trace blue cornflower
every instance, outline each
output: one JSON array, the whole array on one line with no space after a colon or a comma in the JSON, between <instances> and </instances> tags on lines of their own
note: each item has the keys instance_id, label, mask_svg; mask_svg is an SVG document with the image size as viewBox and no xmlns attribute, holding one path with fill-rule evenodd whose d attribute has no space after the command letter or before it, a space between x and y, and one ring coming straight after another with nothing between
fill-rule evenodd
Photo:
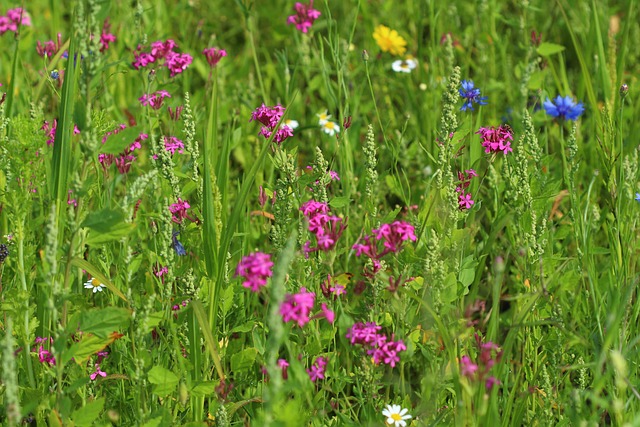
<instances>
[{"instance_id":1,"label":"blue cornflower","mask_svg":"<svg viewBox=\"0 0 640 427\"><path fill-rule=\"evenodd\" d=\"M50 74L50 76L53 80L57 80L59 77L59 72L56 68L56 70L53 70Z\"/></svg>"},{"instance_id":2,"label":"blue cornflower","mask_svg":"<svg viewBox=\"0 0 640 427\"><path fill-rule=\"evenodd\" d=\"M635 200L639 202L640 202L640 193L636 193L636 195Z\"/></svg>"},{"instance_id":3,"label":"blue cornflower","mask_svg":"<svg viewBox=\"0 0 640 427\"><path fill-rule=\"evenodd\" d=\"M178 233L179 235L179 231L174 231L172 235L172 245L178 256L182 256L186 255L186 251L184 247L180 241L177 238Z\"/></svg>"},{"instance_id":4,"label":"blue cornflower","mask_svg":"<svg viewBox=\"0 0 640 427\"><path fill-rule=\"evenodd\" d=\"M487 105L486 101L487 97L480 96L480 89L475 88L473 81L469 80L463 80L461 83L462 88L458 90L460 95L465 101L460 109L461 111L465 111L468 109L474 111L472 103L476 103L479 105Z\"/></svg>"},{"instance_id":5,"label":"blue cornflower","mask_svg":"<svg viewBox=\"0 0 640 427\"><path fill-rule=\"evenodd\" d=\"M576 104L571 97L567 96L564 98L558 95L553 102L547 98L547 100L543 103L546 113L552 116L575 121L584 111L584 107L581 101Z\"/></svg>"}]
</instances>

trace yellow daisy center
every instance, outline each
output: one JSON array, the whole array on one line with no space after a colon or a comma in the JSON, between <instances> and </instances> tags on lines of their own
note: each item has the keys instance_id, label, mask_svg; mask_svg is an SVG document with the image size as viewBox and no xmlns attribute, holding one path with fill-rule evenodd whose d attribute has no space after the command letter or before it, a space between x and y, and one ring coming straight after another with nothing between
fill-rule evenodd
<instances>
[{"instance_id":1,"label":"yellow daisy center","mask_svg":"<svg viewBox=\"0 0 640 427\"><path fill-rule=\"evenodd\" d=\"M335 125L333 122L328 122L324 124L324 127L328 129L334 129Z\"/></svg>"},{"instance_id":2,"label":"yellow daisy center","mask_svg":"<svg viewBox=\"0 0 640 427\"><path fill-rule=\"evenodd\" d=\"M100 287L102 284L96 278L92 278L91 281L91 285L96 288Z\"/></svg>"},{"instance_id":3,"label":"yellow daisy center","mask_svg":"<svg viewBox=\"0 0 640 427\"><path fill-rule=\"evenodd\" d=\"M393 413L395 414L391 414L391 418L395 421L401 421L402 419L402 417L397 413Z\"/></svg>"}]
</instances>

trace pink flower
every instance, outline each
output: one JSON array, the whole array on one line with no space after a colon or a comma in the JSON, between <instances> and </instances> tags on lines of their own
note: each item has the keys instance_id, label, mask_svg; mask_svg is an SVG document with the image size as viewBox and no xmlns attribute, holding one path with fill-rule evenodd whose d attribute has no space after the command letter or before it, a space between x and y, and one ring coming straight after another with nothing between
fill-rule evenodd
<instances>
[{"instance_id":1,"label":"pink flower","mask_svg":"<svg viewBox=\"0 0 640 427\"><path fill-rule=\"evenodd\" d=\"M266 286L267 278L272 276L272 268L274 264L271 260L271 256L268 254L260 252L255 252L242 258L236 269L236 276L242 276L245 280L242 284L242 286L249 289L253 292L259 292L260 288Z\"/></svg>"},{"instance_id":2,"label":"pink flower","mask_svg":"<svg viewBox=\"0 0 640 427\"><path fill-rule=\"evenodd\" d=\"M170 205L169 209L172 214L172 221L176 223L181 224L183 220L188 217L187 211L190 207L188 202L178 198L178 202Z\"/></svg>"},{"instance_id":3,"label":"pink flower","mask_svg":"<svg viewBox=\"0 0 640 427\"><path fill-rule=\"evenodd\" d=\"M309 322L309 314L313 307L315 300L315 293L309 292L303 287L298 294L286 294L285 299L280 308L280 312L284 322L295 321L299 324L297 325L301 327Z\"/></svg>"},{"instance_id":4,"label":"pink flower","mask_svg":"<svg viewBox=\"0 0 640 427\"><path fill-rule=\"evenodd\" d=\"M461 367L461 374L469 378L473 378L478 370L478 365L472 362L470 358L466 355L461 357L460 363Z\"/></svg>"},{"instance_id":5,"label":"pink flower","mask_svg":"<svg viewBox=\"0 0 640 427\"><path fill-rule=\"evenodd\" d=\"M149 106L156 111L162 107L164 98L170 98L171 96L167 91L163 90L159 90L153 94L146 94L138 99L140 103L144 106Z\"/></svg>"},{"instance_id":6,"label":"pink flower","mask_svg":"<svg viewBox=\"0 0 640 427\"><path fill-rule=\"evenodd\" d=\"M16 8L7 10L6 16L0 16L0 36L9 31L16 33L18 32L18 26L31 26L31 20L29 14L21 8Z\"/></svg>"},{"instance_id":7,"label":"pink flower","mask_svg":"<svg viewBox=\"0 0 640 427\"><path fill-rule=\"evenodd\" d=\"M485 153L490 153L502 151L505 155L512 151L513 151L510 144L513 139L513 135L510 129L502 125L497 128L493 127L486 128L482 127L475 133L480 135L483 140L482 145L485 149Z\"/></svg>"},{"instance_id":8,"label":"pink flower","mask_svg":"<svg viewBox=\"0 0 640 427\"><path fill-rule=\"evenodd\" d=\"M62 34L58 33L56 43L52 40L45 42L43 46L40 41L37 41L36 51L41 57L50 58L54 56L60 49L61 43L62 45L61 39L61 35Z\"/></svg>"},{"instance_id":9,"label":"pink flower","mask_svg":"<svg viewBox=\"0 0 640 427\"><path fill-rule=\"evenodd\" d=\"M101 47L100 52L104 52L109 48L109 44L116 42L116 36L110 33L111 23L110 25L108 17L104 22L100 38Z\"/></svg>"},{"instance_id":10,"label":"pink flower","mask_svg":"<svg viewBox=\"0 0 640 427\"><path fill-rule=\"evenodd\" d=\"M287 24L295 24L296 28L306 34L312 25L314 21L320 17L321 13L317 10L313 9L313 0L310 0L309 4L307 5L297 2L294 7L296 14L289 16L287 20Z\"/></svg>"},{"instance_id":11,"label":"pink flower","mask_svg":"<svg viewBox=\"0 0 640 427\"><path fill-rule=\"evenodd\" d=\"M94 372L90 375L90 378L93 382L97 377L98 376L105 377L107 376L106 372L101 371L100 366L99 364L95 364L96 371Z\"/></svg>"},{"instance_id":12,"label":"pink flower","mask_svg":"<svg viewBox=\"0 0 640 427\"><path fill-rule=\"evenodd\" d=\"M211 68L215 67L222 57L228 56L226 50L215 47L205 48L202 53L206 56L207 61Z\"/></svg>"},{"instance_id":13,"label":"pink flower","mask_svg":"<svg viewBox=\"0 0 640 427\"><path fill-rule=\"evenodd\" d=\"M307 369L307 372L312 382L314 382L320 379L325 379L324 375L327 362L326 358L319 356L314 362L310 369Z\"/></svg>"},{"instance_id":14,"label":"pink flower","mask_svg":"<svg viewBox=\"0 0 640 427\"><path fill-rule=\"evenodd\" d=\"M282 373L282 377L285 381L288 377L288 374L287 369L290 365L289 364L286 360L281 358L282 359L278 359L277 364L280 369L281 367Z\"/></svg>"},{"instance_id":15,"label":"pink flower","mask_svg":"<svg viewBox=\"0 0 640 427\"><path fill-rule=\"evenodd\" d=\"M346 296L346 291L345 286L337 284L336 285L330 288L330 290L334 295L339 296L345 294Z\"/></svg>"},{"instance_id":16,"label":"pink flower","mask_svg":"<svg viewBox=\"0 0 640 427\"><path fill-rule=\"evenodd\" d=\"M174 136L168 137L165 136L164 141L165 150L171 153L171 155L174 155L176 151L181 154L183 153L184 145L182 141L175 137Z\"/></svg>"},{"instance_id":17,"label":"pink flower","mask_svg":"<svg viewBox=\"0 0 640 427\"><path fill-rule=\"evenodd\" d=\"M190 54L186 53L181 54L173 52L167 55L165 65L170 71L170 77L174 77L174 76L183 72L192 62L193 58Z\"/></svg>"},{"instance_id":18,"label":"pink flower","mask_svg":"<svg viewBox=\"0 0 640 427\"><path fill-rule=\"evenodd\" d=\"M335 320L335 312L334 312L327 307L326 303L321 303L321 306L322 316L326 318L329 323L333 324Z\"/></svg>"},{"instance_id":19,"label":"pink flower","mask_svg":"<svg viewBox=\"0 0 640 427\"><path fill-rule=\"evenodd\" d=\"M134 53L134 61L132 65L135 69L139 69L153 63L157 62L160 66L164 66L168 68L170 72L170 78L182 72L192 63L193 58L190 54L184 53L178 53L173 50L178 47L174 40L169 39L164 42L158 41L152 43L150 52L141 52L142 47L139 45Z\"/></svg>"},{"instance_id":20,"label":"pink flower","mask_svg":"<svg viewBox=\"0 0 640 427\"><path fill-rule=\"evenodd\" d=\"M258 121L264 125L261 129L259 133L267 139L271 137L272 134L275 130L276 134L273 139L279 146L288 137L293 136L293 132L291 128L283 124L279 129L276 129L279 122L285 110L280 104L272 107L266 106L264 103L254 111L250 120L250 122L255 120Z\"/></svg>"},{"instance_id":21,"label":"pink flower","mask_svg":"<svg viewBox=\"0 0 640 427\"><path fill-rule=\"evenodd\" d=\"M329 205L311 200L302 205L300 209L307 218L309 223L308 230L316 236L317 246L312 248L309 241L304 247L305 254L319 250L328 251L334 248L338 240L346 227L341 218L336 216L328 215L329 209Z\"/></svg>"}]
</instances>

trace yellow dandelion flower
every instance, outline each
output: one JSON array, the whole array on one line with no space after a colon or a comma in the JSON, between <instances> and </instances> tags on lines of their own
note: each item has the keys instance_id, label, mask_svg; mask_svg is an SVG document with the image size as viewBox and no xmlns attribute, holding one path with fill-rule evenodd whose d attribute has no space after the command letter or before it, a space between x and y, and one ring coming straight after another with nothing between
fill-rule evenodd
<instances>
[{"instance_id":1,"label":"yellow dandelion flower","mask_svg":"<svg viewBox=\"0 0 640 427\"><path fill-rule=\"evenodd\" d=\"M387 52L397 56L403 55L406 51L407 42L400 36L396 30L392 30L384 25L379 25L374 29L373 37L380 48L383 52Z\"/></svg>"}]
</instances>

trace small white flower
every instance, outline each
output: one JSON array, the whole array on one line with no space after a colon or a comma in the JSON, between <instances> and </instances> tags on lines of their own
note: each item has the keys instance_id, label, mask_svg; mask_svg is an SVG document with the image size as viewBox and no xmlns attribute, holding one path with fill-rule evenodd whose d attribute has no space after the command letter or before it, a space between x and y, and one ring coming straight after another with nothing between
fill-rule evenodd
<instances>
[{"instance_id":1,"label":"small white flower","mask_svg":"<svg viewBox=\"0 0 640 427\"><path fill-rule=\"evenodd\" d=\"M417 60L410 58L406 58L408 59L394 61L392 64L392 69L396 72L400 72L409 73L417 67Z\"/></svg>"},{"instance_id":2,"label":"small white flower","mask_svg":"<svg viewBox=\"0 0 640 427\"><path fill-rule=\"evenodd\" d=\"M334 136L335 134L340 132L340 129L338 124L334 122L330 121L327 121L321 124L321 126L322 130L327 134L331 136Z\"/></svg>"},{"instance_id":3,"label":"small white flower","mask_svg":"<svg viewBox=\"0 0 640 427\"><path fill-rule=\"evenodd\" d=\"M93 278L89 280L84 284L84 288L89 289L93 289L93 293L100 292L102 292L103 288L107 287L106 286L99 282L96 278Z\"/></svg>"},{"instance_id":4,"label":"small white flower","mask_svg":"<svg viewBox=\"0 0 640 427\"><path fill-rule=\"evenodd\" d=\"M287 119L284 121L284 125L285 125L292 129L292 130L297 128L299 127L299 123L295 120Z\"/></svg>"},{"instance_id":5,"label":"small white flower","mask_svg":"<svg viewBox=\"0 0 640 427\"><path fill-rule=\"evenodd\" d=\"M316 114L319 120L319 125L323 125L327 122L328 122L331 117L331 115L329 115L327 110L324 111L324 112L317 114Z\"/></svg>"},{"instance_id":6,"label":"small white flower","mask_svg":"<svg viewBox=\"0 0 640 427\"><path fill-rule=\"evenodd\" d=\"M408 422L404 421L412 418L412 416L407 413L409 409L403 408L399 405L388 405L381 413L386 417L387 417L386 422L387 425L397 427L406 427Z\"/></svg>"}]
</instances>

